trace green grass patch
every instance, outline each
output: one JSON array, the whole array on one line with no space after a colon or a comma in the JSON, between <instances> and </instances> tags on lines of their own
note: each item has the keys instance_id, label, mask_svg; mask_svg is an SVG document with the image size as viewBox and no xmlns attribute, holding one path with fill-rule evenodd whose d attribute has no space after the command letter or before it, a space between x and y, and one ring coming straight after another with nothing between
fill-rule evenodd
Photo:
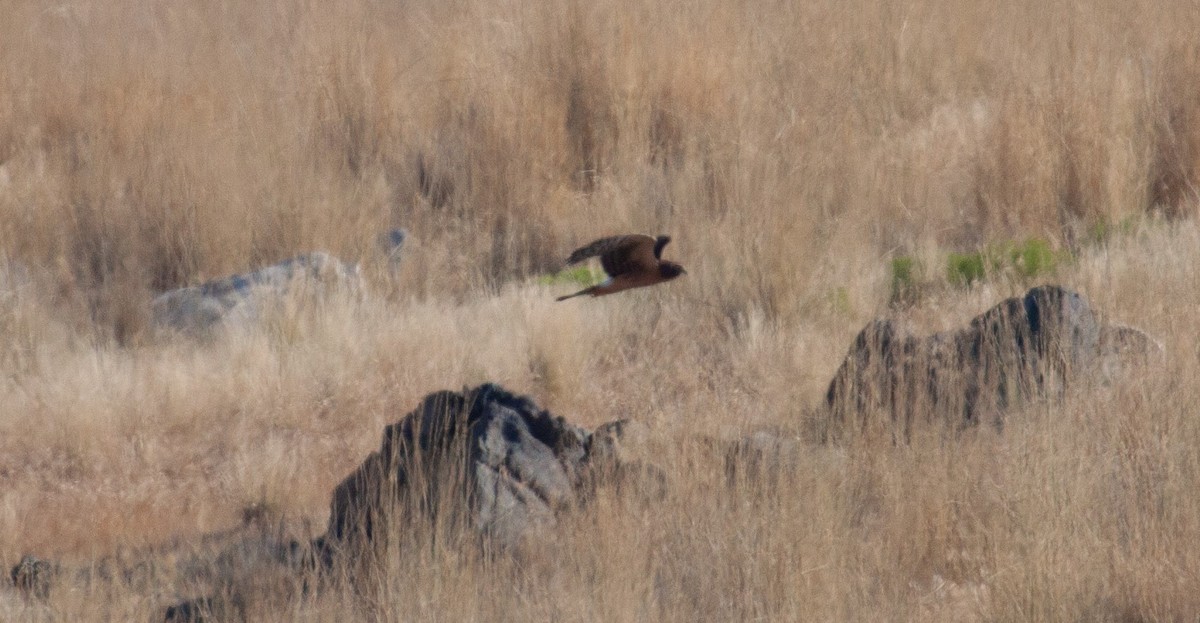
<instances>
[{"instance_id":1,"label":"green grass patch","mask_svg":"<svg viewBox=\"0 0 1200 623\"><path fill-rule=\"evenodd\" d=\"M827 292L827 300L831 309L838 314L847 315L851 314L853 310L848 289L844 287L837 287Z\"/></svg>"},{"instance_id":2,"label":"green grass patch","mask_svg":"<svg viewBox=\"0 0 1200 623\"><path fill-rule=\"evenodd\" d=\"M912 302L918 297L922 267L915 257L907 256L901 256L891 260L891 288L890 299L893 305Z\"/></svg>"},{"instance_id":3,"label":"green grass patch","mask_svg":"<svg viewBox=\"0 0 1200 623\"><path fill-rule=\"evenodd\" d=\"M544 275L537 278L537 283L548 286L557 285L567 285L590 286L595 284L601 281L603 276L601 272L586 266L569 268L550 275Z\"/></svg>"},{"instance_id":4,"label":"green grass patch","mask_svg":"<svg viewBox=\"0 0 1200 623\"><path fill-rule=\"evenodd\" d=\"M1127 235L1135 231L1139 217L1131 215L1114 222L1107 218L1102 218L1091 225L1087 231L1087 242L1093 244L1103 244L1109 241L1112 237Z\"/></svg>"},{"instance_id":5,"label":"green grass patch","mask_svg":"<svg viewBox=\"0 0 1200 623\"><path fill-rule=\"evenodd\" d=\"M917 258L907 255L898 256L890 260L890 303L894 306L905 306L915 303L931 288L936 289L940 283L956 287L967 287L988 279L1003 278L1034 280L1052 275L1062 264L1071 260L1070 252L1054 250L1049 241L1039 238L1031 238L1023 240L992 243L979 250L964 252L948 252L945 257L944 283L935 273L931 275Z\"/></svg>"},{"instance_id":6,"label":"green grass patch","mask_svg":"<svg viewBox=\"0 0 1200 623\"><path fill-rule=\"evenodd\" d=\"M968 286L984 279L1005 274L1012 274L1025 279L1032 279L1052 274L1064 261L1070 258L1069 252L1056 252L1048 241L1038 238L1031 238L1022 241L997 243L989 245L983 250L963 253L951 252L947 258L947 280L952 284L958 286Z\"/></svg>"},{"instance_id":7,"label":"green grass patch","mask_svg":"<svg viewBox=\"0 0 1200 623\"><path fill-rule=\"evenodd\" d=\"M1030 278L1041 276L1053 272L1059 263L1059 256L1051 248L1047 241L1039 239L1029 239L1009 249L1009 259L1012 267L1023 277Z\"/></svg>"},{"instance_id":8,"label":"green grass patch","mask_svg":"<svg viewBox=\"0 0 1200 623\"><path fill-rule=\"evenodd\" d=\"M987 273L986 266L987 262L984 253L980 252L959 253L951 252L947 259L947 280L952 284L958 286L968 286L983 279Z\"/></svg>"}]
</instances>

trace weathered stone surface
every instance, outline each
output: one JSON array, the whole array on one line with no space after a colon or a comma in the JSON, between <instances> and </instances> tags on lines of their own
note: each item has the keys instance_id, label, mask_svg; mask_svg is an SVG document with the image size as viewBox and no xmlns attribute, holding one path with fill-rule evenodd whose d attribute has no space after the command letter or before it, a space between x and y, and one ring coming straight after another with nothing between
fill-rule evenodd
<instances>
[{"instance_id":1,"label":"weathered stone surface","mask_svg":"<svg viewBox=\"0 0 1200 623\"><path fill-rule=\"evenodd\" d=\"M46 560L27 554L10 570L10 579L15 588L27 599L40 600L45 601L48 597L51 589L52 581L57 571L56 565Z\"/></svg>"},{"instance_id":2,"label":"weathered stone surface","mask_svg":"<svg viewBox=\"0 0 1200 623\"><path fill-rule=\"evenodd\" d=\"M153 586L174 585L178 591L175 602L165 608L162 619L168 623L183 622L259 620L280 604L289 603L315 591L319 578L312 544L285 537L275 531L254 526L244 526L240 529L208 535L200 542L189 541L185 551L172 554L163 550L153 554L161 561L171 561L170 565L156 569Z\"/></svg>"},{"instance_id":3,"label":"weathered stone surface","mask_svg":"<svg viewBox=\"0 0 1200 623\"><path fill-rule=\"evenodd\" d=\"M1129 360L1136 355L1143 358L1160 346L1142 332L1126 327L1102 324L1088 302L1077 293L1055 286L1042 286L1029 290L1023 297L1007 299L976 317L963 329L920 337L906 334L888 320L873 320L858 334L826 393L832 433L882 418L906 437L917 422L940 422L959 427L984 421L999 424L1005 411L1030 399L1059 396L1068 385L1119 366L1111 362Z\"/></svg>"},{"instance_id":4,"label":"weathered stone surface","mask_svg":"<svg viewBox=\"0 0 1200 623\"><path fill-rule=\"evenodd\" d=\"M493 542L515 546L528 536L556 526L558 513L583 504L593 487L627 475L627 466L616 449L628 426L620 424L607 426L599 437L538 407L531 399L513 394L495 385L487 384L460 392L441 391L428 395L414 411L385 429L380 451L373 453L334 490L327 534L314 547L331 559L338 551L360 551L386 536L388 530L413 517L437 518L444 522L460 522Z\"/></svg>"},{"instance_id":5,"label":"weathered stone surface","mask_svg":"<svg viewBox=\"0 0 1200 623\"><path fill-rule=\"evenodd\" d=\"M667 494L668 482L666 472L651 462L654 455L649 443L650 433L645 424L633 420L623 419L604 424L596 428L588 438L587 447L587 477L581 489L585 495L590 495L602 487L610 487L620 495L632 495L643 502L654 503L661 502Z\"/></svg>"},{"instance_id":6,"label":"weathered stone surface","mask_svg":"<svg viewBox=\"0 0 1200 623\"><path fill-rule=\"evenodd\" d=\"M194 335L206 335L220 327L243 326L260 321L271 312L283 310L288 305L328 296L337 290L359 296L367 289L357 264L348 264L327 253L315 252L298 256L261 269L167 292L155 298L151 305L152 324L158 329L168 329Z\"/></svg>"},{"instance_id":7,"label":"weathered stone surface","mask_svg":"<svg viewBox=\"0 0 1200 623\"><path fill-rule=\"evenodd\" d=\"M1101 372L1106 380L1115 379L1132 367L1142 366L1162 361L1165 355L1165 348L1160 342L1139 329L1127 325L1111 324L1101 328L1100 341L1100 360Z\"/></svg>"}]
</instances>

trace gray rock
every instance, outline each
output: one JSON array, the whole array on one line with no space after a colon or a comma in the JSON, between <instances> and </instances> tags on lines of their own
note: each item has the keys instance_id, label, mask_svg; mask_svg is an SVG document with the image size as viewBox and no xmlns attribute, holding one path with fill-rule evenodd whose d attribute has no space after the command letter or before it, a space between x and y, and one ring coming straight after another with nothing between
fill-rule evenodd
<instances>
[{"instance_id":1,"label":"gray rock","mask_svg":"<svg viewBox=\"0 0 1200 623\"><path fill-rule=\"evenodd\" d=\"M1033 398L1059 397L1068 386L1112 367L1105 359L1127 359L1136 351L1146 354L1157 344L1139 330L1102 324L1088 302L1081 295L1054 285L1031 288L1024 297L1007 299L976 317L963 329L920 337L905 334L890 320L874 320L859 333L830 384L825 398L830 415L828 434L882 419L894 427L892 431L907 438L917 422L940 422L960 427L986 421L999 425L1004 412Z\"/></svg>"},{"instance_id":2,"label":"gray rock","mask_svg":"<svg viewBox=\"0 0 1200 623\"><path fill-rule=\"evenodd\" d=\"M101 561L92 567L119 578L118 582L132 590L142 590L167 583L198 597L181 599L166 608L163 619L168 622L185 622L248 620L254 612L270 608L272 604L286 603L312 591L316 586L316 561L310 544L287 538L276 528L247 524L235 529L206 535L199 540L188 540L176 547L161 546L152 551L133 556L132 561ZM140 568L145 568L141 575L149 576L142 580L138 578ZM116 567L110 572L104 567Z\"/></svg>"},{"instance_id":3,"label":"gray rock","mask_svg":"<svg viewBox=\"0 0 1200 623\"><path fill-rule=\"evenodd\" d=\"M1101 370L1105 380L1113 380L1118 378L1129 368L1163 362L1165 355L1165 349L1162 343L1137 328L1119 324L1113 324L1102 327L1100 337Z\"/></svg>"},{"instance_id":4,"label":"gray rock","mask_svg":"<svg viewBox=\"0 0 1200 623\"><path fill-rule=\"evenodd\" d=\"M44 601L48 598L53 580L58 571L57 566L52 562L27 554L10 570L10 579L15 588L26 598L32 600Z\"/></svg>"},{"instance_id":5,"label":"gray rock","mask_svg":"<svg viewBox=\"0 0 1200 623\"><path fill-rule=\"evenodd\" d=\"M644 502L651 503L661 502L666 497L668 485L666 473L651 462L653 451L649 446L649 429L642 423L625 418L599 426L589 436L587 444L587 478L582 489L589 496L601 488L611 487L620 495L631 495Z\"/></svg>"},{"instance_id":6,"label":"gray rock","mask_svg":"<svg viewBox=\"0 0 1200 623\"><path fill-rule=\"evenodd\" d=\"M327 253L315 252L298 256L261 269L167 292L155 298L151 304L151 322L157 329L168 329L203 337L221 326L245 325L260 321L270 312L282 308L290 301L303 301L306 296L320 298L339 290L358 296L367 290L357 264L348 264ZM404 243L401 235L399 244Z\"/></svg>"},{"instance_id":7,"label":"gray rock","mask_svg":"<svg viewBox=\"0 0 1200 623\"><path fill-rule=\"evenodd\" d=\"M386 258L389 270L396 270L401 262L403 249L408 237L408 231L402 228L391 230L381 236L379 241L381 250Z\"/></svg>"},{"instance_id":8,"label":"gray rock","mask_svg":"<svg viewBox=\"0 0 1200 623\"><path fill-rule=\"evenodd\" d=\"M460 392L441 391L428 395L414 411L385 429L380 450L372 454L334 490L327 533L313 546L317 556L329 563L338 553L372 551L405 520L433 520L458 525L503 546L518 546L527 537L555 527L559 513L585 503L594 487L608 482L625 468L641 471L624 463L615 448L622 436L623 424L608 425L600 438L538 407L531 399L511 393L495 385L487 384Z\"/></svg>"}]
</instances>

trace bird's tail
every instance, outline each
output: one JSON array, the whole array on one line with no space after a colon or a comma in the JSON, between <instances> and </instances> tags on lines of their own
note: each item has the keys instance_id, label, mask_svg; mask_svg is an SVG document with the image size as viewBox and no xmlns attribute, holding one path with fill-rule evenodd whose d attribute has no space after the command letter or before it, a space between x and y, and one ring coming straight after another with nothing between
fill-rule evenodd
<instances>
[{"instance_id":1,"label":"bird's tail","mask_svg":"<svg viewBox=\"0 0 1200 623\"><path fill-rule=\"evenodd\" d=\"M590 287L585 289L578 292L572 294L559 297L556 298L556 301L562 301L579 296L590 294L594 287Z\"/></svg>"}]
</instances>

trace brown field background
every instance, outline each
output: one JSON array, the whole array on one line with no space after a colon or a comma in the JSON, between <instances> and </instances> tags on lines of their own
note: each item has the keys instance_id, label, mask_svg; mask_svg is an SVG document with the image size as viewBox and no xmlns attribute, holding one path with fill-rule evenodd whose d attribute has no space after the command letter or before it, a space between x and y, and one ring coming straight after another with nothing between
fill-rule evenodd
<instances>
[{"instance_id":1,"label":"brown field background","mask_svg":"<svg viewBox=\"0 0 1200 623\"><path fill-rule=\"evenodd\" d=\"M516 1L0 2L0 554L7 565L27 551L69 562L230 527L255 502L321 528L331 487L378 445L380 431L431 391L494 380L587 427L628 416L650 424L675 483L667 501L649 509L610 504L570 520L551 550L522 564L427 548L391 567L376 617L394 620L803 620L1176 621L1200 619L1200 275L1200 227L1200 9L1195 2L1076 2L605 0L548 5ZM816 447L780 482L725 488L714 465L690 462L687 439L699 435L732 439L763 427L801 436L855 331L889 309L890 260L907 255L937 268L948 252L1036 237L1072 258L1031 281L1010 274L958 289L935 268L915 305L893 310L922 332L949 328L1037 281L1053 280L1086 294L1109 319L1139 325L1166 344L1166 363L1116 383L1017 411L1004 431L919 439L907 447L867 438L838 448ZM366 302L334 301L315 316L206 344L150 339L145 305L155 294L316 249L364 263L377 294ZM682 281L614 297L553 303L571 284L539 284L578 243L621 232L671 233L667 255L689 269ZM103 587L55 594L47 608L0 595L0 619L145 620L174 598ZM251 614L262 620L345 620L354 598L339 594ZM400 277L388 280L373 253L377 234L395 226L412 233Z\"/></svg>"}]
</instances>

